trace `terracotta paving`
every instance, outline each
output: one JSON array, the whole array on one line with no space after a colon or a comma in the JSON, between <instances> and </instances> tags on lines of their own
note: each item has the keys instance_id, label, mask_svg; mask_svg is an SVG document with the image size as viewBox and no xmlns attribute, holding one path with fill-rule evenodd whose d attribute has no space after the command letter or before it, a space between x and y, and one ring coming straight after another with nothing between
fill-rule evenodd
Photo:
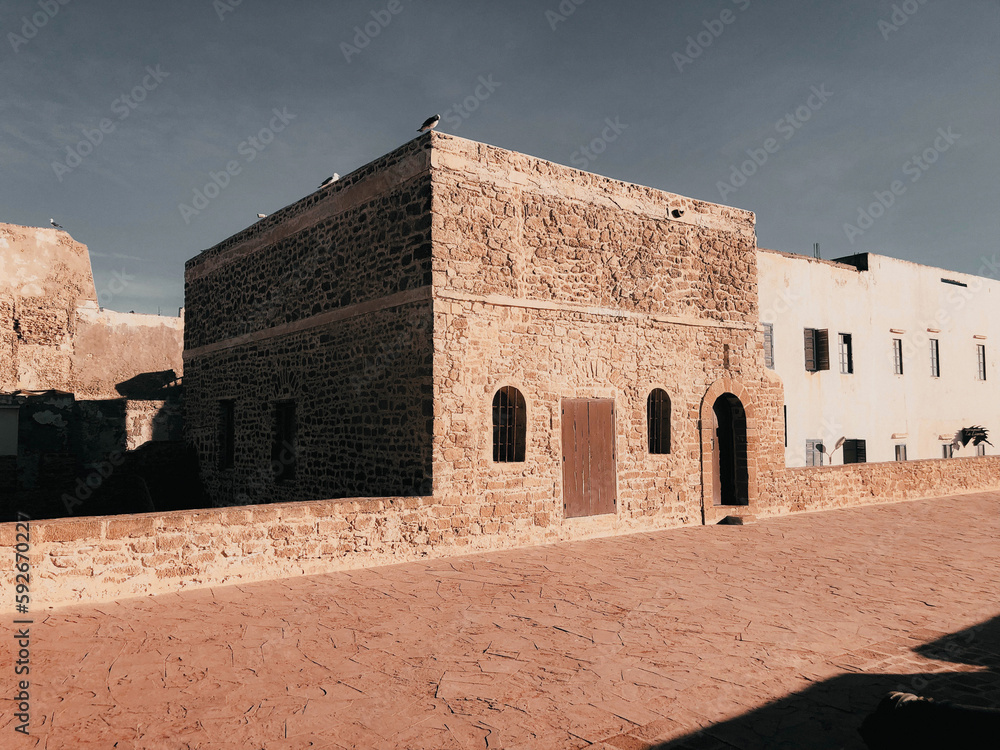
<instances>
[{"instance_id":1,"label":"terracotta paving","mask_svg":"<svg viewBox=\"0 0 1000 750\"><path fill-rule=\"evenodd\" d=\"M440 750L483 748L861 748L856 728L885 691L900 688L975 705L1000 705L1000 492L791 516L747 526L698 527L60 609L37 615L32 632L32 738L14 733L12 648L0 653L0 747L89 748L431 748Z\"/></svg>"}]
</instances>

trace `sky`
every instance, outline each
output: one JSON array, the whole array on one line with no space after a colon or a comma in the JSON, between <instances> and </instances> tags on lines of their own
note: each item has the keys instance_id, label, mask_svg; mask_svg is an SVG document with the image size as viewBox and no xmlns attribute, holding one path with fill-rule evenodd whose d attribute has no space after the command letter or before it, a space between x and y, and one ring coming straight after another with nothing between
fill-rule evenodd
<instances>
[{"instance_id":1,"label":"sky","mask_svg":"<svg viewBox=\"0 0 1000 750\"><path fill-rule=\"evenodd\" d=\"M52 217L90 249L100 304L111 309L174 315L183 303L183 262L269 214L307 195L334 172L345 174L409 141L426 116L443 114L439 130L619 179L756 212L759 247L809 254L818 241L824 259L868 251L976 275L996 274L1000 225L1000 0L659 0L369 0L170 0L0 0L0 222L47 227Z\"/></svg>"}]
</instances>

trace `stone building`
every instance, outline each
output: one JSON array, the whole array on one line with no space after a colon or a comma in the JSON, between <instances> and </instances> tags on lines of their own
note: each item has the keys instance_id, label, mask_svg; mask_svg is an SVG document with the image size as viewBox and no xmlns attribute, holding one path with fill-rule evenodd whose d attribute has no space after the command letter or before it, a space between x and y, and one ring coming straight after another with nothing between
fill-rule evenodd
<instances>
[{"instance_id":1,"label":"stone building","mask_svg":"<svg viewBox=\"0 0 1000 750\"><path fill-rule=\"evenodd\" d=\"M591 174L432 131L191 259L186 268L186 430L198 452L207 491L217 505L354 497L421 496L456 508L457 520L485 533L551 525L590 531L637 522L674 525L755 513L763 480L783 471L780 381L764 364L757 296L757 258L753 214Z\"/></svg>"},{"instance_id":2,"label":"stone building","mask_svg":"<svg viewBox=\"0 0 1000 750\"><path fill-rule=\"evenodd\" d=\"M898 431L947 434L968 411L960 399L923 424L921 399L942 397L941 386L907 379L930 365L923 352L904 362L903 396L885 400L887 423L869 427L853 413L881 403L864 389L879 388L892 329L941 328L940 373L976 377L967 347L993 335L970 311L946 341L946 325L925 324L922 306L855 316L856 295L889 294L896 273L932 305L940 285L971 293L975 281L941 272L968 287L933 280L927 268L912 276L873 255L829 264L757 250L752 214L594 175L432 131L189 260L186 271L185 434L196 453L212 507L100 518L32 521L33 575L44 584L47 604L107 599L392 563L436 556L692 524L1000 488L1000 455L945 458L789 467L806 438L830 438L818 432L830 414L843 416L846 438L870 441L873 460ZM840 332L856 335L855 379L826 371ZM921 456L942 446L908 436L906 444ZM0 538L14 544L16 525L0 523ZM0 579L15 585L12 567ZM994 364L987 346L987 378ZM943 390L964 387L960 377Z\"/></svg>"},{"instance_id":3,"label":"stone building","mask_svg":"<svg viewBox=\"0 0 1000 750\"><path fill-rule=\"evenodd\" d=\"M984 455L991 446L965 439L962 430L978 425L991 432L1000 427L1000 404L995 397L998 357L996 341L1000 331L1000 282L868 253L830 261L762 250L758 254L760 314L765 331L765 360L783 380L787 413L785 464L791 467Z\"/></svg>"},{"instance_id":4,"label":"stone building","mask_svg":"<svg viewBox=\"0 0 1000 750\"><path fill-rule=\"evenodd\" d=\"M182 374L183 319L115 312L99 308L87 248L60 230L0 224L0 515L11 516L15 507L36 517L84 512L77 504L53 501L117 457L154 439L179 441L182 435L178 380ZM95 501L88 503L90 514L109 509ZM94 487L80 491L90 500ZM125 503L126 509L149 508Z\"/></svg>"}]
</instances>

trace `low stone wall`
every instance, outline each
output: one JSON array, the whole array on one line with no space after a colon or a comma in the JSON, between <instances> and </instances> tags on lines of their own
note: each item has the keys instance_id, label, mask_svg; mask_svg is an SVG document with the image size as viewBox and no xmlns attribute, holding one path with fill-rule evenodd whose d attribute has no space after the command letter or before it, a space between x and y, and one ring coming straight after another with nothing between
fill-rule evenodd
<instances>
[{"instance_id":1,"label":"low stone wall","mask_svg":"<svg viewBox=\"0 0 1000 750\"><path fill-rule=\"evenodd\" d=\"M608 516L554 521L545 514L511 514L508 506L483 507L475 517L463 505L427 497L407 497L357 500L333 500L80 519L30 521L30 612L85 601L89 602L396 563L432 557L658 529L677 524L668 513L634 518ZM1000 489L1000 456L794 469L764 482L764 497L757 510L760 516ZM11 612L15 604L14 553L19 528L13 523L0 524L0 548L8 562L0 573L1 612Z\"/></svg>"},{"instance_id":2,"label":"low stone wall","mask_svg":"<svg viewBox=\"0 0 1000 750\"><path fill-rule=\"evenodd\" d=\"M771 488L765 488L760 507L760 515L775 515L793 512L821 510L883 502L925 498L951 494L960 494L1000 489L1000 456L973 457L856 464L821 467L788 468Z\"/></svg>"}]
</instances>

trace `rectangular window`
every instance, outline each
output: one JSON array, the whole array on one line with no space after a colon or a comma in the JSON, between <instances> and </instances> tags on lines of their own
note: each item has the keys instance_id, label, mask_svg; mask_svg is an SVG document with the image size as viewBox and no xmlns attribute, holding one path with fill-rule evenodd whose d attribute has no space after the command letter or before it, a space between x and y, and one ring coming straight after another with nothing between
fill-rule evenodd
<instances>
[{"instance_id":1,"label":"rectangular window","mask_svg":"<svg viewBox=\"0 0 1000 750\"><path fill-rule=\"evenodd\" d=\"M978 376L979 381L986 381L986 362L985 345L977 345Z\"/></svg>"},{"instance_id":2,"label":"rectangular window","mask_svg":"<svg viewBox=\"0 0 1000 750\"><path fill-rule=\"evenodd\" d=\"M219 439L219 469L224 470L233 468L235 464L235 402L231 400L223 400L219 402L220 412Z\"/></svg>"},{"instance_id":3,"label":"rectangular window","mask_svg":"<svg viewBox=\"0 0 1000 750\"><path fill-rule=\"evenodd\" d=\"M986 447L985 443L981 443L980 445L976 446L976 456L986 456Z\"/></svg>"},{"instance_id":4,"label":"rectangular window","mask_svg":"<svg viewBox=\"0 0 1000 750\"><path fill-rule=\"evenodd\" d=\"M4 407L0 409L0 456L16 456L18 452L18 437L19 409L16 407Z\"/></svg>"},{"instance_id":5,"label":"rectangular window","mask_svg":"<svg viewBox=\"0 0 1000 750\"><path fill-rule=\"evenodd\" d=\"M805 365L806 370L812 372L830 369L829 358L829 339L827 330L805 328L804 333Z\"/></svg>"},{"instance_id":6,"label":"rectangular window","mask_svg":"<svg viewBox=\"0 0 1000 750\"><path fill-rule=\"evenodd\" d=\"M784 405L783 408L784 433L784 447L788 448L788 416L787 405Z\"/></svg>"},{"instance_id":7,"label":"rectangular window","mask_svg":"<svg viewBox=\"0 0 1000 750\"><path fill-rule=\"evenodd\" d=\"M894 373L897 375L903 375L903 358L902 339L894 338L893 343Z\"/></svg>"},{"instance_id":8,"label":"rectangular window","mask_svg":"<svg viewBox=\"0 0 1000 750\"><path fill-rule=\"evenodd\" d=\"M866 441L859 439L854 439L850 440L846 440L843 447L844 451L843 456L844 464L862 463L866 463Z\"/></svg>"},{"instance_id":9,"label":"rectangular window","mask_svg":"<svg viewBox=\"0 0 1000 750\"><path fill-rule=\"evenodd\" d=\"M774 369L773 325L770 323L763 323L764 335L764 348L765 366L770 369Z\"/></svg>"},{"instance_id":10,"label":"rectangular window","mask_svg":"<svg viewBox=\"0 0 1000 750\"><path fill-rule=\"evenodd\" d=\"M931 376L935 378L940 377L940 367L939 344L939 339L930 339L931 369Z\"/></svg>"},{"instance_id":11,"label":"rectangular window","mask_svg":"<svg viewBox=\"0 0 1000 750\"><path fill-rule=\"evenodd\" d=\"M821 440L806 440L806 466L823 466L823 451L824 447Z\"/></svg>"},{"instance_id":12,"label":"rectangular window","mask_svg":"<svg viewBox=\"0 0 1000 750\"><path fill-rule=\"evenodd\" d=\"M278 401L275 406L275 421L274 440L272 446L272 470L276 482L284 482L295 478L297 468L296 419L295 401Z\"/></svg>"},{"instance_id":13,"label":"rectangular window","mask_svg":"<svg viewBox=\"0 0 1000 750\"><path fill-rule=\"evenodd\" d=\"M942 458L947 459L952 458L954 454L954 448L952 444L942 444Z\"/></svg>"},{"instance_id":14,"label":"rectangular window","mask_svg":"<svg viewBox=\"0 0 1000 750\"><path fill-rule=\"evenodd\" d=\"M840 370L841 374L853 374L853 355L852 334L839 333L839 348Z\"/></svg>"},{"instance_id":15,"label":"rectangular window","mask_svg":"<svg viewBox=\"0 0 1000 750\"><path fill-rule=\"evenodd\" d=\"M907 461L906 445L904 444L896 444L895 447L895 461Z\"/></svg>"}]
</instances>

